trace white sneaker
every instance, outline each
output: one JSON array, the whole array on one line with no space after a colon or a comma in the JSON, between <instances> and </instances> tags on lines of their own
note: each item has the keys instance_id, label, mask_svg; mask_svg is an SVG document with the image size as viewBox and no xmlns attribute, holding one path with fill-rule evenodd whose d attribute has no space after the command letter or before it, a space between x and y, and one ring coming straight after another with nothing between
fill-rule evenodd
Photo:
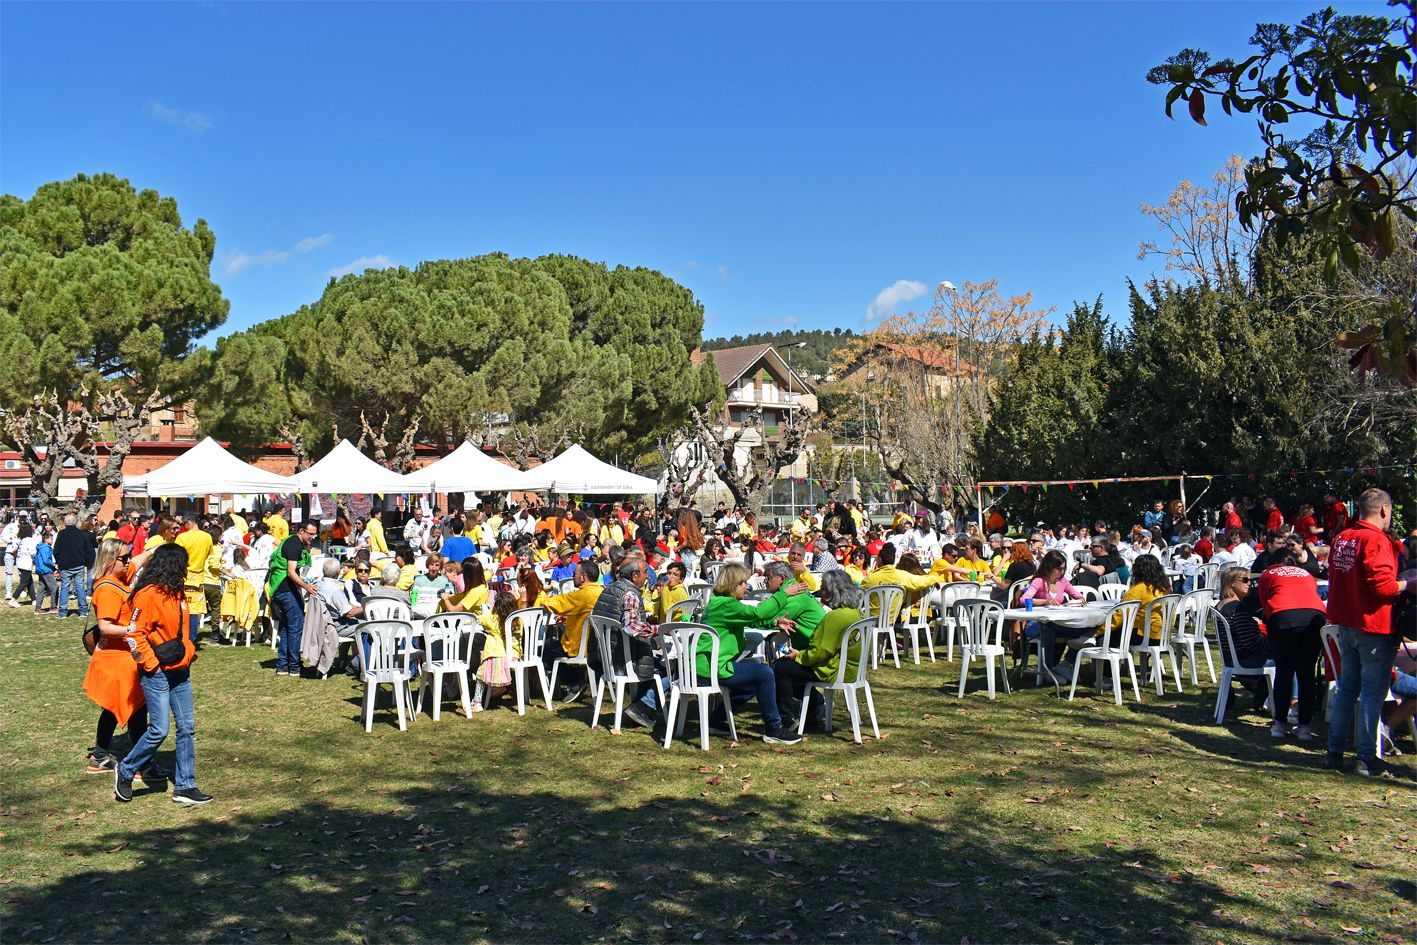
<instances>
[{"instance_id":1,"label":"white sneaker","mask_svg":"<svg viewBox=\"0 0 1417 945\"><path fill-rule=\"evenodd\" d=\"M1314 737L1311 726L1302 724L1297 727L1296 734L1298 742L1309 742L1313 741Z\"/></svg>"},{"instance_id":2,"label":"white sneaker","mask_svg":"<svg viewBox=\"0 0 1417 945\"><path fill-rule=\"evenodd\" d=\"M9 607L18 609L21 605L17 601L13 599L8 599L7 603Z\"/></svg>"},{"instance_id":3,"label":"white sneaker","mask_svg":"<svg viewBox=\"0 0 1417 945\"><path fill-rule=\"evenodd\" d=\"M1280 739L1287 737L1290 733L1289 725L1285 723L1275 721L1271 727L1271 735L1273 738Z\"/></svg>"}]
</instances>

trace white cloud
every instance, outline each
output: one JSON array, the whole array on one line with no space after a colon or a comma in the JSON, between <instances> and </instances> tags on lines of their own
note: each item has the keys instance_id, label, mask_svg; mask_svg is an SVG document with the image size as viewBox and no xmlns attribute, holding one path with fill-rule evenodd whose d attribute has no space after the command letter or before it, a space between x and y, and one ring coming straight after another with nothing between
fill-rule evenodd
<instances>
[{"instance_id":1,"label":"white cloud","mask_svg":"<svg viewBox=\"0 0 1417 945\"><path fill-rule=\"evenodd\" d=\"M172 107L160 102L153 101L148 103L147 110L149 116L162 122L179 126L194 132L204 132L212 127L213 122L210 117L203 113L195 111L188 111Z\"/></svg>"},{"instance_id":2,"label":"white cloud","mask_svg":"<svg viewBox=\"0 0 1417 945\"><path fill-rule=\"evenodd\" d=\"M784 324L791 328L797 328L799 325L799 321L797 317L793 316L787 316L782 319Z\"/></svg>"},{"instance_id":3,"label":"white cloud","mask_svg":"<svg viewBox=\"0 0 1417 945\"><path fill-rule=\"evenodd\" d=\"M926 285L918 281L901 279L878 293L866 312L867 321L875 321L894 313L899 304L921 297L928 291Z\"/></svg>"},{"instance_id":4,"label":"white cloud","mask_svg":"<svg viewBox=\"0 0 1417 945\"><path fill-rule=\"evenodd\" d=\"M729 282L729 268L725 265L717 265L716 270L719 280L724 283Z\"/></svg>"},{"instance_id":5,"label":"white cloud","mask_svg":"<svg viewBox=\"0 0 1417 945\"><path fill-rule=\"evenodd\" d=\"M317 236L313 236L302 239L296 243L294 248L296 252L304 254L324 247L330 244L333 239L333 235L329 233L325 233Z\"/></svg>"},{"instance_id":6,"label":"white cloud","mask_svg":"<svg viewBox=\"0 0 1417 945\"><path fill-rule=\"evenodd\" d=\"M283 251L268 250L257 254L250 254L238 251L228 258L225 265L225 271L228 276L234 276L249 268L256 267L271 267L283 264L290 259L290 253Z\"/></svg>"},{"instance_id":7,"label":"white cloud","mask_svg":"<svg viewBox=\"0 0 1417 945\"><path fill-rule=\"evenodd\" d=\"M373 256L361 257L341 266L336 267L328 271L327 275L334 278L339 278L346 275L362 271L369 268L386 268L395 265L394 261L386 255L378 254Z\"/></svg>"}]
</instances>

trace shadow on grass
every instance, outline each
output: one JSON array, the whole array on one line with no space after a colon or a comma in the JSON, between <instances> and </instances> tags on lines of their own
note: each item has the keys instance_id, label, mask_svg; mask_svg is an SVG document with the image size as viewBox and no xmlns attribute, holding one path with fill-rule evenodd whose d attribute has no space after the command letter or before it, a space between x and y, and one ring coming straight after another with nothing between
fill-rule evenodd
<instances>
[{"instance_id":1,"label":"shadow on grass","mask_svg":"<svg viewBox=\"0 0 1417 945\"><path fill-rule=\"evenodd\" d=\"M1185 941L1227 925L1214 914L1228 897L1202 875L1164 873L1149 852L1097 844L1080 855L1051 850L1020 827L1018 843L1005 843L967 823L929 823L913 818L908 797L892 796L878 814L840 814L830 799L812 793L798 807L734 790L718 797L666 797L618 807L607 775L601 801L570 800L530 785L515 797L484 793L476 773L390 796L388 810L374 815L317 802L296 808L272 822L204 807L184 827L133 834L135 860L127 872L83 871L55 882L11 891L5 925L9 941L234 940L456 940L485 937L506 942L618 938L630 940L767 939L1067 941ZM109 831L59 843L58 855L88 857L108 853L130 837ZM157 798L140 796L131 807L134 825Z\"/></svg>"}]
</instances>

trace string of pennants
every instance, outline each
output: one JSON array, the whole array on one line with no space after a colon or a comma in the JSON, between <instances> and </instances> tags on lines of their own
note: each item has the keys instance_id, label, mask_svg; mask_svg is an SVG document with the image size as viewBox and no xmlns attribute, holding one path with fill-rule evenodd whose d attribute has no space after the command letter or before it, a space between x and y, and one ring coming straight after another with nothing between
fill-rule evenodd
<instances>
[{"instance_id":1,"label":"string of pennants","mask_svg":"<svg viewBox=\"0 0 1417 945\"><path fill-rule=\"evenodd\" d=\"M989 481L976 483L976 491L993 495L996 490L1006 494L1011 488L1020 488L1026 495L1032 487L1041 487L1046 493L1050 486L1066 486L1071 492L1078 486L1091 486L1099 489L1102 485L1143 482L1156 482L1167 484L1184 480L1202 480L1208 483L1218 480L1270 481L1283 478L1296 479L1304 475L1316 475L1321 477L1367 475L1372 476L1384 471L1400 470L1409 473L1417 473L1417 464L1408 463L1325 469L1310 469L1271 473L1242 473L1184 474L1166 476L1102 477L1092 479L1029 481Z\"/></svg>"}]
</instances>

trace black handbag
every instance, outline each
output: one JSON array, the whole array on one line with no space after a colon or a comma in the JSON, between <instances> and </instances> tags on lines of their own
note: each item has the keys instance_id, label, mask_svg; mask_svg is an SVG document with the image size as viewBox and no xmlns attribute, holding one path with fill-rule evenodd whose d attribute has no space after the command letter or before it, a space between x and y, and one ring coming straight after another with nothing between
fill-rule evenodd
<instances>
[{"instance_id":1,"label":"black handbag","mask_svg":"<svg viewBox=\"0 0 1417 945\"><path fill-rule=\"evenodd\" d=\"M182 638L179 636L153 647L153 652L159 663L164 668L176 665L181 662L185 654Z\"/></svg>"}]
</instances>

